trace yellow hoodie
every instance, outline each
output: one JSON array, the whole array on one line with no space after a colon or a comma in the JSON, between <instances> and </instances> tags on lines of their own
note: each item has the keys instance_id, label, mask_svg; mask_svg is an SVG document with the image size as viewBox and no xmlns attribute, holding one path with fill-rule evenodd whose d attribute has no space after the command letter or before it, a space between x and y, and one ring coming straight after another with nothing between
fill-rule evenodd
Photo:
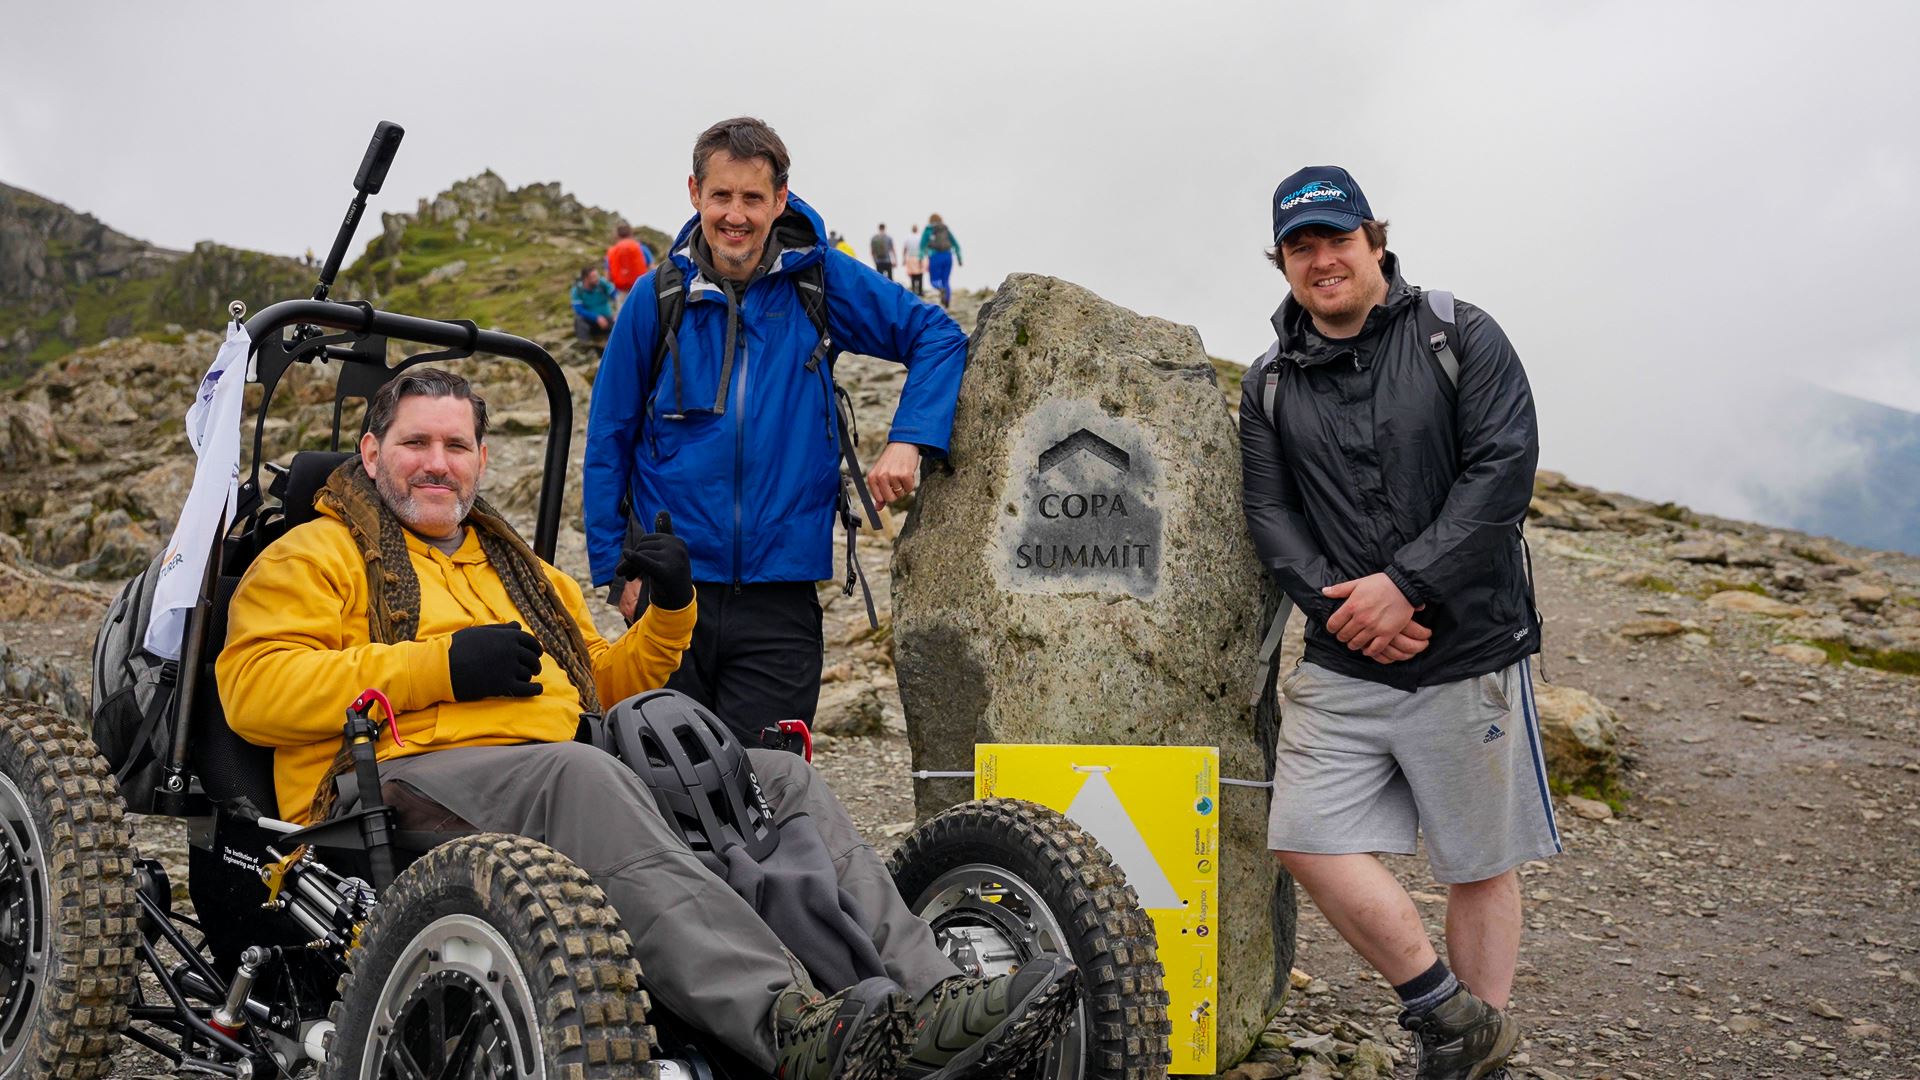
<instances>
[{"instance_id":1,"label":"yellow hoodie","mask_svg":"<svg viewBox=\"0 0 1920 1080\"><path fill-rule=\"evenodd\" d=\"M582 712L579 696L558 662L544 656L538 696L456 702L449 682L448 649L453 632L476 625L526 621L514 607L471 527L456 554L448 556L410 533L405 538L423 595L417 640L389 645L370 642L365 562L345 526L323 506L320 515L268 546L243 576L229 607L227 640L215 666L221 700L231 729L253 744L275 747L275 781L281 818L305 824L316 788L339 750L346 707L366 688L379 688L393 704L404 748L395 744L383 718L376 756L383 759L457 747L572 740ZM595 631L577 582L548 564L542 567L585 636L600 698L607 705L665 683L690 641L697 605L670 612L650 607L640 622L611 644Z\"/></svg>"}]
</instances>

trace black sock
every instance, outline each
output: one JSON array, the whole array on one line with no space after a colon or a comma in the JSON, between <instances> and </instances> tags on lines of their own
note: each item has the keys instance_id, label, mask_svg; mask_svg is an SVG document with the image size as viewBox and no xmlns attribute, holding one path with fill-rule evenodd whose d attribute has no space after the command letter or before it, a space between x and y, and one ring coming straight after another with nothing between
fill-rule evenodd
<instances>
[{"instance_id":1,"label":"black sock","mask_svg":"<svg viewBox=\"0 0 1920 1080\"><path fill-rule=\"evenodd\" d=\"M1409 1014L1417 1016L1426 1014L1450 997L1461 988L1459 982L1443 960L1437 959L1430 968L1406 982L1393 987Z\"/></svg>"}]
</instances>

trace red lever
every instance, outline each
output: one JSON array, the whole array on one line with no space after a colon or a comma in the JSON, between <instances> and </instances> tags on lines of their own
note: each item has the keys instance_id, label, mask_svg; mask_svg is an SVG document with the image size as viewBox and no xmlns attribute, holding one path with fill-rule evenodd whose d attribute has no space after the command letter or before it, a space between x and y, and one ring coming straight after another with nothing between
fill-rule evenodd
<instances>
[{"instance_id":1,"label":"red lever","mask_svg":"<svg viewBox=\"0 0 1920 1080\"><path fill-rule=\"evenodd\" d=\"M388 726L396 746L405 748L406 744L401 737L397 727L397 718L389 700L384 693L375 688L368 688L348 707L353 712L365 714L373 703L377 702L382 708L386 717Z\"/></svg>"},{"instance_id":2,"label":"red lever","mask_svg":"<svg viewBox=\"0 0 1920 1080\"><path fill-rule=\"evenodd\" d=\"M803 741L804 759L810 763L813 757L813 742L810 729L805 721L800 719L779 720L777 726L780 731L786 734L799 734Z\"/></svg>"}]
</instances>

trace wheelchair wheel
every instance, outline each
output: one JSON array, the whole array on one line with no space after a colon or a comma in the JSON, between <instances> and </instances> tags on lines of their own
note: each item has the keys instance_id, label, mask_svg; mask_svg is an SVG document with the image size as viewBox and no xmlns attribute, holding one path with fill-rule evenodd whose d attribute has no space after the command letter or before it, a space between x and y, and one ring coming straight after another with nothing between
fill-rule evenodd
<instances>
[{"instance_id":1,"label":"wheelchair wheel","mask_svg":"<svg viewBox=\"0 0 1920 1080\"><path fill-rule=\"evenodd\" d=\"M109 771L90 740L61 715L37 705L7 700L0 704L0 915L0 1077L95 1077L107 1074L135 985L137 926L130 834L121 798Z\"/></svg>"},{"instance_id":2,"label":"wheelchair wheel","mask_svg":"<svg viewBox=\"0 0 1920 1080\"><path fill-rule=\"evenodd\" d=\"M992 976L1011 970L1037 954L1057 953L1069 955L1081 972L1083 994L1075 1021L1030 1076L1034 1080L1140 1080L1165 1076L1170 1063L1168 1001L1153 926L1110 856L1092 836L1057 812L1019 799L991 799L961 804L931 819L910 834L892 856L890 869L909 907L932 925L943 947L970 974Z\"/></svg>"},{"instance_id":3,"label":"wheelchair wheel","mask_svg":"<svg viewBox=\"0 0 1920 1080\"><path fill-rule=\"evenodd\" d=\"M393 1080L425 1076L486 1080L635 1076L645 1067L652 1033L646 1022L647 999L639 984L640 970L614 909L581 869L548 846L516 835L480 834L445 843L411 865L382 896L351 954L332 1015L337 1026L324 1074L342 1080Z\"/></svg>"}]
</instances>

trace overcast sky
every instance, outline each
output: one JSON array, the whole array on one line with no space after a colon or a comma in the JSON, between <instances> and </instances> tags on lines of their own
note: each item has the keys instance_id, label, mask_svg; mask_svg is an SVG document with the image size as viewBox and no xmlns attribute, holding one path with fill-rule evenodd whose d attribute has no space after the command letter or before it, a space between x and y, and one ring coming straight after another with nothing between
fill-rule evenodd
<instances>
[{"instance_id":1,"label":"overcast sky","mask_svg":"<svg viewBox=\"0 0 1920 1080\"><path fill-rule=\"evenodd\" d=\"M942 212L968 255L956 284L978 288L1017 270L1057 274L1138 310L1198 326L1211 353L1245 361L1264 350L1284 280L1263 261L1274 183L1304 163L1343 163L1361 182L1412 282L1450 290L1495 314L1525 359L1540 409L1544 464L1591 484L1737 515L1752 513L1755 491L1821 483L1850 459L1844 435L1798 421L1805 380L1920 412L1920 321L1912 317L1920 223L1920 5L1901 3L1216 4L1019 2L552 6L470 1L460 4L9 4L0 41L0 179L95 214L112 227L172 248L204 239L291 254L329 245L374 121L395 119L408 135L374 211L399 211L489 166L514 185L555 179L584 200L670 231L685 220L689 144L709 121L744 112L770 120L793 151L793 188L858 243L882 220L895 232Z\"/></svg>"}]
</instances>

